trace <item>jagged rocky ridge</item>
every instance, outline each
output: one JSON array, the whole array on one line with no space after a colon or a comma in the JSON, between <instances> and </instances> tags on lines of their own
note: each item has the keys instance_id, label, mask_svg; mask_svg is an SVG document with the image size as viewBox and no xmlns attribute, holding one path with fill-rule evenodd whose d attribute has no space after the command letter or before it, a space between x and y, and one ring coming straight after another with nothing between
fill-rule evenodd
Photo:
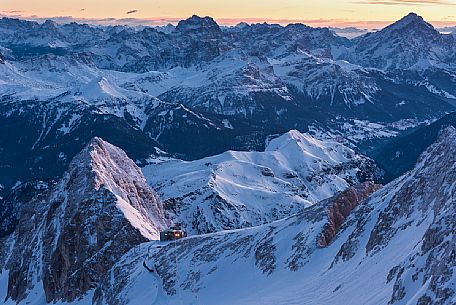
<instances>
[{"instance_id":1,"label":"jagged rocky ridge","mask_svg":"<svg viewBox=\"0 0 456 305\"><path fill-rule=\"evenodd\" d=\"M124 152L99 138L95 138L72 161L68 170L60 181L48 191L24 205L17 229L13 234L1 240L0 261L2 268L2 292L5 286L6 295L2 299L6 302L20 302L29 298L42 299L42 303L60 300L75 301L89 291L98 287L102 279L119 258L135 246L158 237L158 232L169 225L164 217L163 208L158 196L147 184L140 170L127 156Z\"/></svg>"},{"instance_id":2,"label":"jagged rocky ridge","mask_svg":"<svg viewBox=\"0 0 456 305\"><path fill-rule=\"evenodd\" d=\"M305 208L319 201L329 198L351 186L367 180L379 180L382 174L372 160L356 153L351 149L334 141L320 141L307 134L293 130L270 141L264 152L229 151L215 156L193 161L185 161L173 159L166 159L147 166L142 169L145 176L152 188L156 190L162 200L168 218L180 223L192 234L200 234L230 229L238 229L268 223L300 212Z\"/></svg>"}]
</instances>

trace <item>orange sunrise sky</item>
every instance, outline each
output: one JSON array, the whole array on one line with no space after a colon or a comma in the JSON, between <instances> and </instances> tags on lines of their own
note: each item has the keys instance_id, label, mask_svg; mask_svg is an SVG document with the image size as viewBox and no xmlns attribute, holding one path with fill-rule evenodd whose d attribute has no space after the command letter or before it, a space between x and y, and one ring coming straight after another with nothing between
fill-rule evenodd
<instances>
[{"instance_id":1,"label":"orange sunrise sky","mask_svg":"<svg viewBox=\"0 0 456 305\"><path fill-rule=\"evenodd\" d=\"M362 28L378 28L398 19L412 11L422 16L437 27L456 25L456 0L316 0L312 1L302 0L217 0L130 0L126 1L114 0L40 0L0 0L0 14L4 16L19 17L32 19L49 18L59 18L63 21L84 21L90 23L130 23L156 25L160 24L173 23L180 19L186 18L194 14L213 17L221 24L230 25L245 21L249 23L264 22L287 24L287 23L300 22L313 26L337 26L341 27L354 26Z\"/></svg>"}]
</instances>

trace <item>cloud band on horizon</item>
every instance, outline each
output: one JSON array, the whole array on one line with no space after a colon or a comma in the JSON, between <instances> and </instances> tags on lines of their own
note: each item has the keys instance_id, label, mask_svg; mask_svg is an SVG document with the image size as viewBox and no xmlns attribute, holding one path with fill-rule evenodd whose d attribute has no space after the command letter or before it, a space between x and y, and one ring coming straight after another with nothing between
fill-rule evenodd
<instances>
[{"instance_id":1,"label":"cloud band on horizon","mask_svg":"<svg viewBox=\"0 0 456 305\"><path fill-rule=\"evenodd\" d=\"M285 19L263 18L216 18L217 23L221 25L232 26L244 22L251 24L267 22L265 23L285 25L295 23L302 23L310 26L319 27L339 27L337 28L353 27L372 30L382 28L395 21L382 21L378 20L366 21L360 21L345 19ZM63 16L45 17L34 15L28 16L24 16L20 14L12 14L9 12L0 12L0 17L18 18L41 22L49 19L61 23L69 23L74 22L98 25L106 25L157 26L169 24L176 24L181 20L188 18L186 17L162 17L140 18L114 18L110 17L104 18L82 18L70 16ZM456 21L447 20L449 21L428 21L436 27L447 27L456 26Z\"/></svg>"}]
</instances>

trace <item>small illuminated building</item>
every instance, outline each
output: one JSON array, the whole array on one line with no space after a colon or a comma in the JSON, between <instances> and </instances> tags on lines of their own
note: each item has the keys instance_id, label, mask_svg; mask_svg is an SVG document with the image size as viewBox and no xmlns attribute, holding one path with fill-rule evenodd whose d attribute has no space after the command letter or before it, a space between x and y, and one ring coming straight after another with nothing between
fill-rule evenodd
<instances>
[{"instance_id":1,"label":"small illuminated building","mask_svg":"<svg viewBox=\"0 0 456 305\"><path fill-rule=\"evenodd\" d=\"M186 232L182 230L180 226L173 226L168 229L164 231L160 232L160 241L168 241L175 240L183 238L187 236Z\"/></svg>"}]
</instances>

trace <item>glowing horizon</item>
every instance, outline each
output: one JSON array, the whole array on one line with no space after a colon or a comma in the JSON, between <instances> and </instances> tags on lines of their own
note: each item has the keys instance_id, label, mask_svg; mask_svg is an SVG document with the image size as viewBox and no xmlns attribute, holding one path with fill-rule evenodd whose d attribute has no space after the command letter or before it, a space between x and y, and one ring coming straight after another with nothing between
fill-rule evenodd
<instances>
[{"instance_id":1,"label":"glowing horizon","mask_svg":"<svg viewBox=\"0 0 456 305\"><path fill-rule=\"evenodd\" d=\"M437 27L456 26L456 0L324 0L308 2L301 0L289 0L283 1L279 4L276 0L237 0L225 1L221 0L217 2L209 0L131 0L127 1L115 0L100 0L96 1L82 0L69 0L64 2L56 0L43 0L39 2L28 0L4 0L0 9L0 16L5 16L37 20L50 19L65 22L75 21L99 24L130 24L161 25L175 22L195 14L201 16L212 16L220 25L233 25L241 22L254 23L264 22L284 24L295 23L302 23L312 26L353 27L371 29L381 28L401 18L412 11L422 16L427 21ZM454 11L454 14L448 13Z\"/></svg>"}]
</instances>

